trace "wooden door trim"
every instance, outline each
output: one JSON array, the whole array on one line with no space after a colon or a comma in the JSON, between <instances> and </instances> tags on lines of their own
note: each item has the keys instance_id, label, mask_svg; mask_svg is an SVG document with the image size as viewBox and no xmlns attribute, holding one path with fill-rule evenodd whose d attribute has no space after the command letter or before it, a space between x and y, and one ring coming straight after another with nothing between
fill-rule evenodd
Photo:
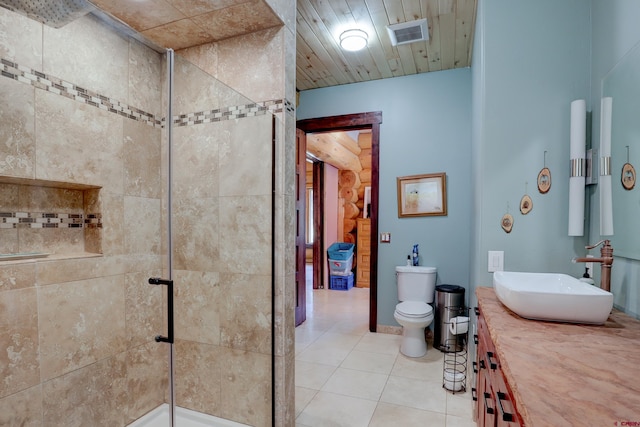
<instances>
[{"instance_id":1,"label":"wooden door trim","mask_svg":"<svg viewBox=\"0 0 640 427\"><path fill-rule=\"evenodd\" d=\"M323 266L324 240L324 235L323 231L324 227L323 217L324 209L324 163L320 162L314 162L313 167L313 217L314 236L313 249L313 289L324 288L324 270Z\"/></svg>"},{"instance_id":2,"label":"wooden door trim","mask_svg":"<svg viewBox=\"0 0 640 427\"><path fill-rule=\"evenodd\" d=\"M297 120L297 128L302 130L306 133L366 129L372 129L372 154L371 167L372 171L371 194L371 271L369 317L369 331L376 332L377 326L377 294L378 234L379 179L379 149L380 127L382 120L382 111L354 114Z\"/></svg>"},{"instance_id":3,"label":"wooden door trim","mask_svg":"<svg viewBox=\"0 0 640 427\"><path fill-rule=\"evenodd\" d=\"M297 326L303 323L306 319L306 249L305 214L306 216L306 133L297 129L296 132L296 224L296 269L295 278L296 288L295 325Z\"/></svg>"}]
</instances>

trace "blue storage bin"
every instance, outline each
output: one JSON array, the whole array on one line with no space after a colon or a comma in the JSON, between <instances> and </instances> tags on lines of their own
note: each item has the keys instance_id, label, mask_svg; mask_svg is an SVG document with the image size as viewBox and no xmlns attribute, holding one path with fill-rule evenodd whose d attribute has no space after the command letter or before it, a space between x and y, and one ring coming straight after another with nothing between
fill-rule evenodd
<instances>
[{"instance_id":1,"label":"blue storage bin","mask_svg":"<svg viewBox=\"0 0 640 427\"><path fill-rule=\"evenodd\" d=\"M329 247L327 251L329 259L334 260L348 260L353 254L355 246L353 243L336 242Z\"/></svg>"},{"instance_id":2,"label":"blue storage bin","mask_svg":"<svg viewBox=\"0 0 640 427\"><path fill-rule=\"evenodd\" d=\"M329 274L339 276L347 276L351 273L353 262L353 254L346 260L328 258L329 270Z\"/></svg>"},{"instance_id":3,"label":"blue storage bin","mask_svg":"<svg viewBox=\"0 0 640 427\"><path fill-rule=\"evenodd\" d=\"M354 277L353 273L347 276L330 276L330 281L329 288L332 290L348 290L352 288L354 281Z\"/></svg>"}]
</instances>

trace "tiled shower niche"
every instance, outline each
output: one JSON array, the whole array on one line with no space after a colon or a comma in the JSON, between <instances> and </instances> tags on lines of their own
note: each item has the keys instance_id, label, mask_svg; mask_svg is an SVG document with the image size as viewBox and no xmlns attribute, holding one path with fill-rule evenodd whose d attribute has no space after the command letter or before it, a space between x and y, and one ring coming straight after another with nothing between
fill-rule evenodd
<instances>
[{"instance_id":1,"label":"tiled shower niche","mask_svg":"<svg viewBox=\"0 0 640 427\"><path fill-rule=\"evenodd\" d=\"M14 259L35 258L48 254L53 257L84 256L99 255L102 251L102 221L99 209L99 195L100 187L89 185L7 177L0 176L0 262Z\"/></svg>"}]
</instances>

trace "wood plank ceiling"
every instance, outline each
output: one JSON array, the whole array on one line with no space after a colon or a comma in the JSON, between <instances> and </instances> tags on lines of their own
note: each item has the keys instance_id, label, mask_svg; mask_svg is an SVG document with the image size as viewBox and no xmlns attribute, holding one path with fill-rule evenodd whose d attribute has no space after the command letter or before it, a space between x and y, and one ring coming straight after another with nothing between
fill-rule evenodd
<instances>
[{"instance_id":1,"label":"wood plank ceiling","mask_svg":"<svg viewBox=\"0 0 640 427\"><path fill-rule=\"evenodd\" d=\"M298 90L304 90L470 66L477 0L297 0L296 33L296 84ZM123 21L159 46L180 49L278 26L281 22L264 0L91 0L95 5ZM427 19L430 40L392 46L386 27L391 24L414 21L423 18ZM341 50L338 42L341 32L351 28L360 28L368 34L368 47L358 53Z\"/></svg>"},{"instance_id":2,"label":"wood plank ceiling","mask_svg":"<svg viewBox=\"0 0 640 427\"><path fill-rule=\"evenodd\" d=\"M298 90L304 90L457 68L470 67L477 0L297 0L297 67L296 82ZM429 40L396 46L392 46L386 27L390 24L402 23L417 20L426 17L429 30ZM368 33L368 47L358 52L343 51L339 45L339 35L348 28L359 28Z\"/></svg>"}]
</instances>

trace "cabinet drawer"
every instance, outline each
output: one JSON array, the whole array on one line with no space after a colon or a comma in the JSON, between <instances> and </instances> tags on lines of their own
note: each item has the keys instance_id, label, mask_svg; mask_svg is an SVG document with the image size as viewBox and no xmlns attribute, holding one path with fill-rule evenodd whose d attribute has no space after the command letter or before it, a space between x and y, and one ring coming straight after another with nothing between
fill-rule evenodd
<instances>
[{"instance_id":1,"label":"cabinet drawer","mask_svg":"<svg viewBox=\"0 0 640 427\"><path fill-rule=\"evenodd\" d=\"M510 389L509 389L503 376L499 374L499 377L492 379L492 385L495 403L496 413L496 425L500 427L503 426L515 427L521 425L521 420L519 420L515 407Z\"/></svg>"},{"instance_id":2,"label":"cabinet drawer","mask_svg":"<svg viewBox=\"0 0 640 427\"><path fill-rule=\"evenodd\" d=\"M475 413L479 427L489 426L494 427L503 426L516 427L522 425L512 393L503 375L501 364L481 311L478 311L477 320L477 359L474 368L478 370L476 378L477 401Z\"/></svg>"},{"instance_id":3,"label":"cabinet drawer","mask_svg":"<svg viewBox=\"0 0 640 427\"><path fill-rule=\"evenodd\" d=\"M478 417L478 426L492 427L496 425L496 404L492 389L491 388L491 384L486 371L486 370L480 372L479 376L480 386L480 392L478 398L478 404L479 408Z\"/></svg>"}]
</instances>

